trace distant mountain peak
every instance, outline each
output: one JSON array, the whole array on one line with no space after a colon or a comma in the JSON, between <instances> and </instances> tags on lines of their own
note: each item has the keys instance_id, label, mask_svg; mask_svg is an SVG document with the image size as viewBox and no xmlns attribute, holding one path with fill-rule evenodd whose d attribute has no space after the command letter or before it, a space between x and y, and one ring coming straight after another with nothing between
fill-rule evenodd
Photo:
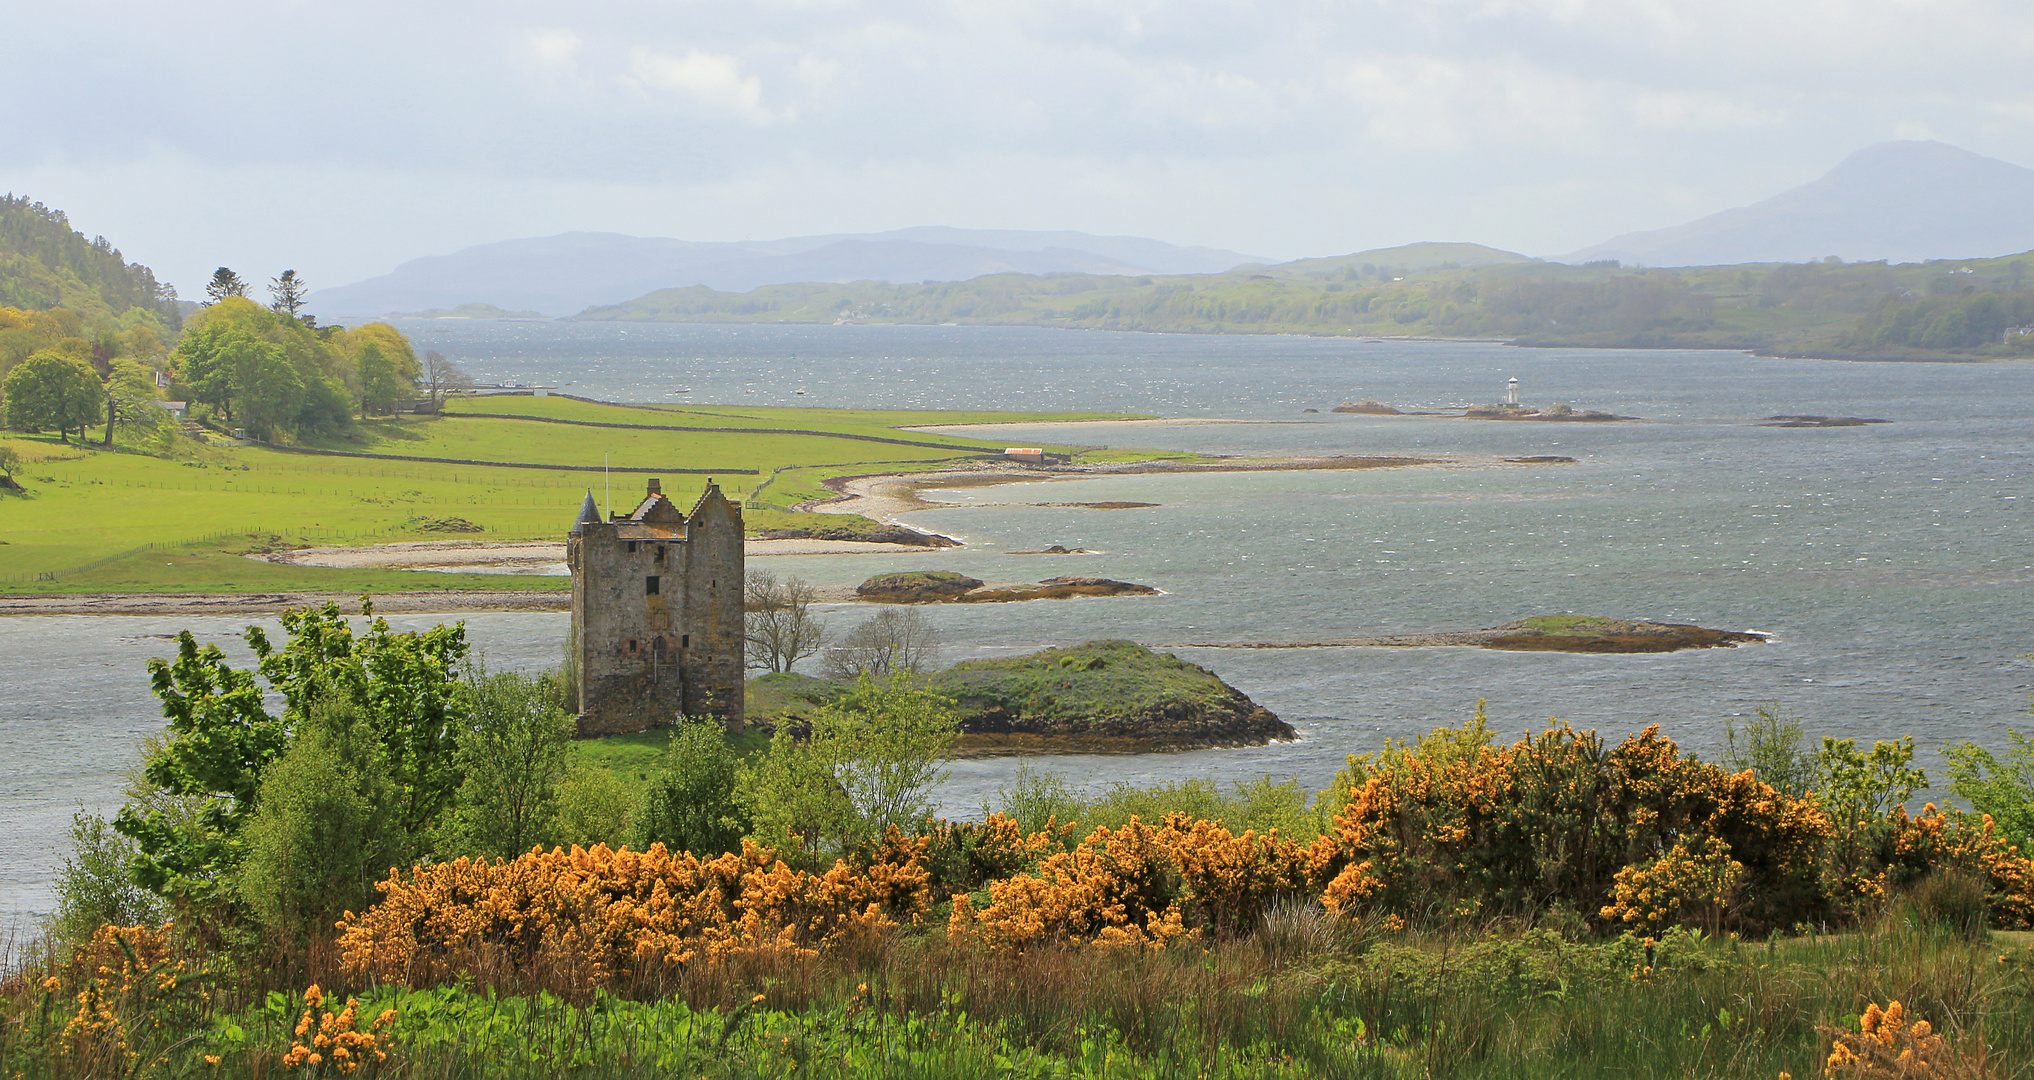
<instances>
[{"instance_id":1,"label":"distant mountain peak","mask_svg":"<svg viewBox=\"0 0 2034 1080\"><path fill-rule=\"evenodd\" d=\"M1662 266L1808 261L1832 255L1851 261L1919 262L1934 259L1991 257L2034 248L2034 171L1937 141L1904 140L1870 145L1849 155L1819 179L1747 206L1723 211L1680 226L1625 234L1559 258L1568 263L1613 258L1629 263Z\"/></svg>"}]
</instances>

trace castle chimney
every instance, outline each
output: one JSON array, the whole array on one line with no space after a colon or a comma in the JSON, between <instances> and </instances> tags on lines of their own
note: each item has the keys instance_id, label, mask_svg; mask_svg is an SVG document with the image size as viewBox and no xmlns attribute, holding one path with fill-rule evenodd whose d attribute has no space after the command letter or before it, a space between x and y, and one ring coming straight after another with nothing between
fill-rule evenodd
<instances>
[{"instance_id":1,"label":"castle chimney","mask_svg":"<svg viewBox=\"0 0 2034 1080\"><path fill-rule=\"evenodd\" d=\"M660 478L651 478L647 480L647 494L650 496L656 496L661 494Z\"/></svg>"}]
</instances>

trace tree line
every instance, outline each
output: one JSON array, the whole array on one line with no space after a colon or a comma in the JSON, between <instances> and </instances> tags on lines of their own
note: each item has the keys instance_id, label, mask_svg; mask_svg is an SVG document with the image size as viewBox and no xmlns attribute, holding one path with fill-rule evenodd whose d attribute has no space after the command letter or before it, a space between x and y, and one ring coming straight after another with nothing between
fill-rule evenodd
<instances>
[{"instance_id":1,"label":"tree line","mask_svg":"<svg viewBox=\"0 0 2034 1080\"><path fill-rule=\"evenodd\" d=\"M27 431L54 431L65 441L103 422L103 445L112 446L120 429L142 448L163 451L176 431L162 401L187 401L196 419L245 430L257 439L295 441L335 436L361 417L392 413L425 390L434 397L467 381L456 365L434 352L419 357L405 336L386 322L353 327L323 326L303 310L309 287L293 268L270 281L266 307L250 300L248 284L231 268L220 267L206 287L206 302L182 324L172 346L165 343L154 320L132 320L126 327L102 318L90 323L77 312L61 307L32 310L0 308L0 405L8 426Z\"/></svg>"}]
</instances>

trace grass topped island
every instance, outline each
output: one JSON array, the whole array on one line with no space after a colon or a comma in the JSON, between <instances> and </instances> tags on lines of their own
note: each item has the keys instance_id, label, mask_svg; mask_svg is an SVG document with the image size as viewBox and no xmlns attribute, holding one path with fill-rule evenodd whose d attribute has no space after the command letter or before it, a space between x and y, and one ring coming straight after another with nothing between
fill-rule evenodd
<instances>
[{"instance_id":1,"label":"grass topped island","mask_svg":"<svg viewBox=\"0 0 2034 1080\"><path fill-rule=\"evenodd\" d=\"M1205 668L1125 640L1104 640L1005 658L965 661L920 679L920 686L954 702L962 733L954 752L966 756L1012 753L1128 753L1255 745L1296 737L1292 727ZM815 710L839 698L846 685L797 674L773 674L748 682L748 713L751 724L805 723Z\"/></svg>"}]
</instances>

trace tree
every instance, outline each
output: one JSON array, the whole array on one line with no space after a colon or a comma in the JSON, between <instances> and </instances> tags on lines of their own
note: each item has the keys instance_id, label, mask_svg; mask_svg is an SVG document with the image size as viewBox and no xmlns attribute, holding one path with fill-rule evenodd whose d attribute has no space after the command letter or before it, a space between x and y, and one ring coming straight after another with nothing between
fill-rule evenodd
<instances>
[{"instance_id":1,"label":"tree","mask_svg":"<svg viewBox=\"0 0 2034 1080\"><path fill-rule=\"evenodd\" d=\"M431 399L435 403L441 402L445 393L471 387L471 379L460 366L436 351L427 351L424 355L422 364L424 381Z\"/></svg>"},{"instance_id":2,"label":"tree","mask_svg":"<svg viewBox=\"0 0 2034 1080\"><path fill-rule=\"evenodd\" d=\"M22 460L18 451L13 446L0 446L0 477L4 477L6 482L0 486L13 487L19 487L18 483L15 479L15 475L22 465Z\"/></svg>"},{"instance_id":3,"label":"tree","mask_svg":"<svg viewBox=\"0 0 2034 1080\"><path fill-rule=\"evenodd\" d=\"M243 831L260 806L265 773L306 726L318 720L361 724L379 746L377 762L389 785L392 820L410 852L424 854L427 837L460 782L456 752L461 720L454 670L466 651L463 624L396 634L363 603L367 631L357 637L335 603L284 612L281 621L289 640L278 650L258 626L243 635L257 658L257 671L234 669L214 644L200 650L188 630L179 635L177 661L150 660L151 680L170 728L168 740L147 755L143 776L162 798L136 799L120 810L113 827L137 842L136 881L153 892L199 902L240 896L239 891L223 892L246 855ZM283 702L281 717L267 712L262 679ZM194 820L178 808L192 798L205 804Z\"/></svg>"},{"instance_id":4,"label":"tree","mask_svg":"<svg viewBox=\"0 0 2034 1080\"><path fill-rule=\"evenodd\" d=\"M343 333L338 340L353 368L351 383L365 415L369 412L389 412L406 397L414 393L422 368L409 341L394 327L386 323L369 323Z\"/></svg>"},{"instance_id":5,"label":"tree","mask_svg":"<svg viewBox=\"0 0 2034 1080\"><path fill-rule=\"evenodd\" d=\"M30 355L8 373L0 388L5 397L8 425L28 430L56 429L63 440L68 441L68 430L77 429L82 440L84 425L98 421L103 414L102 385L88 362L49 349Z\"/></svg>"},{"instance_id":6,"label":"tree","mask_svg":"<svg viewBox=\"0 0 2034 1080\"><path fill-rule=\"evenodd\" d=\"M206 286L207 304L213 304L230 297L245 297L247 292L247 284L230 268L222 266L216 269L212 278Z\"/></svg>"},{"instance_id":7,"label":"tree","mask_svg":"<svg viewBox=\"0 0 2034 1080\"><path fill-rule=\"evenodd\" d=\"M744 775L742 788L758 832L770 842L811 862L880 838L892 824L908 832L920 827L933 809L930 792L947 774L940 764L960 731L951 700L912 686L908 675L900 673L885 683L864 676L852 690L814 714L809 739L798 741L788 725L779 725L768 751Z\"/></svg>"},{"instance_id":8,"label":"tree","mask_svg":"<svg viewBox=\"0 0 2034 1080\"><path fill-rule=\"evenodd\" d=\"M374 617L371 602L364 602L362 614L370 619L364 633L357 636L334 602L318 608L285 611L280 620L289 639L284 648L275 650L258 626L245 634L258 659L261 674L283 698L286 718L299 725L315 703L331 695L350 700L383 746L389 777L397 792L401 828L415 838L432 828L460 785L457 743L464 720L456 668L467 652L463 623L397 634L383 618Z\"/></svg>"},{"instance_id":9,"label":"tree","mask_svg":"<svg viewBox=\"0 0 2034 1080\"><path fill-rule=\"evenodd\" d=\"M318 702L289 749L264 772L257 809L245 829L245 854L234 880L239 896L270 932L294 944L329 934L333 922L346 911L365 909L375 898L374 884L396 866L410 863L415 853L398 824L397 798L386 769L382 747L351 701L336 697Z\"/></svg>"},{"instance_id":10,"label":"tree","mask_svg":"<svg viewBox=\"0 0 2034 1080\"><path fill-rule=\"evenodd\" d=\"M1728 747L1724 762L1735 771L1751 770L1757 779L1791 798L1805 798L1815 785L1817 777L1817 754L1803 748L1804 736L1802 725L1775 704L1756 706L1754 719L1745 727L1743 748L1739 747L1739 732L1733 722L1726 725Z\"/></svg>"},{"instance_id":11,"label":"tree","mask_svg":"<svg viewBox=\"0 0 2034 1080\"><path fill-rule=\"evenodd\" d=\"M746 602L745 635L748 666L766 668L773 673L789 672L798 660L816 653L824 646L827 636L825 623L810 614L809 609L816 591L802 579L793 578L780 582L768 572L749 572L746 581Z\"/></svg>"},{"instance_id":12,"label":"tree","mask_svg":"<svg viewBox=\"0 0 2034 1080\"><path fill-rule=\"evenodd\" d=\"M363 418L374 412L392 413L402 389L394 362L371 340L363 346L356 360L356 370L360 385L361 408L360 413Z\"/></svg>"},{"instance_id":13,"label":"tree","mask_svg":"<svg viewBox=\"0 0 2034 1080\"><path fill-rule=\"evenodd\" d=\"M557 789L567 770L574 720L555 704L549 680L508 672L490 675L476 668L462 680L466 726L459 739L458 760L464 776L434 849L441 858L463 855L511 859L554 839L558 806Z\"/></svg>"},{"instance_id":14,"label":"tree","mask_svg":"<svg viewBox=\"0 0 2034 1080\"><path fill-rule=\"evenodd\" d=\"M78 943L89 939L102 925L128 926L159 923L166 913L160 899L135 883L129 867L138 851L132 841L114 831L105 818L79 810L72 816L72 851L61 863L53 889L56 901L52 930L58 943Z\"/></svg>"},{"instance_id":15,"label":"tree","mask_svg":"<svg viewBox=\"0 0 2034 1080\"><path fill-rule=\"evenodd\" d=\"M828 678L846 681L864 677L886 678L896 674L917 674L929 668L938 654L938 633L932 622L916 610L882 611L849 631L837 647L827 650L824 665Z\"/></svg>"},{"instance_id":16,"label":"tree","mask_svg":"<svg viewBox=\"0 0 2034 1080\"><path fill-rule=\"evenodd\" d=\"M272 299L270 308L278 314L290 319L296 319L305 302L308 290L307 286L294 269L286 269L282 274L272 280L269 289Z\"/></svg>"},{"instance_id":17,"label":"tree","mask_svg":"<svg viewBox=\"0 0 2034 1080\"><path fill-rule=\"evenodd\" d=\"M741 770L741 760L729 746L721 725L703 720L689 720L673 735L660 772L647 790L635 822L631 844L640 850L655 842L705 858L740 851L743 838L754 828L752 819L738 792Z\"/></svg>"},{"instance_id":18,"label":"tree","mask_svg":"<svg viewBox=\"0 0 2034 1080\"><path fill-rule=\"evenodd\" d=\"M232 398L239 403L239 421L258 438L272 439L282 432L292 430L306 403L307 391L303 380L279 346L249 339L236 344L234 350L223 357L232 389Z\"/></svg>"},{"instance_id":19,"label":"tree","mask_svg":"<svg viewBox=\"0 0 2034 1080\"><path fill-rule=\"evenodd\" d=\"M157 404L160 400L151 369L131 360L117 358L111 361L111 374L105 385L107 411L105 445L112 446L116 423L134 433L149 437L158 436L172 423L169 414Z\"/></svg>"},{"instance_id":20,"label":"tree","mask_svg":"<svg viewBox=\"0 0 2034 1080\"><path fill-rule=\"evenodd\" d=\"M2023 854L2034 850L2034 741L2016 729L2007 729L2012 746L2003 761L1970 740L1948 748L1945 753L1954 791L1977 811L1992 817L2002 835L2021 847Z\"/></svg>"},{"instance_id":21,"label":"tree","mask_svg":"<svg viewBox=\"0 0 2034 1080\"><path fill-rule=\"evenodd\" d=\"M194 796L206 803L193 823L166 806L130 803L115 816L114 829L136 841L138 851L133 864L136 883L160 895L183 898L198 904L215 895L240 861L240 832L257 807L262 772L288 746L289 724L266 713L263 692L254 672L230 667L216 644L199 649L191 632L179 633L177 660L152 659L148 664L153 690L169 723L169 738L145 759L145 781L173 800Z\"/></svg>"}]
</instances>

